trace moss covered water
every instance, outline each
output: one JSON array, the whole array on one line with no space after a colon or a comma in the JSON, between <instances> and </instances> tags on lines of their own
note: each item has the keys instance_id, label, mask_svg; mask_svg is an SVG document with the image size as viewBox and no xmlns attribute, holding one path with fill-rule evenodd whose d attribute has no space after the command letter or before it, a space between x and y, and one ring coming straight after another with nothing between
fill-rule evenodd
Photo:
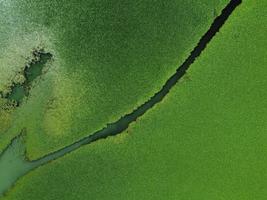
<instances>
[{"instance_id":1,"label":"moss covered water","mask_svg":"<svg viewBox=\"0 0 267 200\"><path fill-rule=\"evenodd\" d=\"M135 110L131 113L126 115L116 122L108 125L107 127L72 144L52 153L45 156L39 159L33 161L29 161L25 156L24 136L28 133L24 128L22 132L19 136L12 140L12 142L2 153L0 159L0 194L4 194L18 179L36 168L46 164L63 156L79 148L84 145L88 144L97 140L120 133L127 129L129 125L160 101L167 95L170 90L177 82L186 72L189 67L201 53L205 48L207 44L217 32L227 19L232 12L241 1L236 1L235 3L231 3L225 8L220 16L216 18L214 22L206 33L201 39L190 55L180 67L179 67L174 75L170 77L161 90L154 95L151 99ZM47 62L42 62L40 63L44 64ZM47 57L51 59L51 56ZM40 69L38 73L41 73Z\"/></svg>"},{"instance_id":2,"label":"moss covered water","mask_svg":"<svg viewBox=\"0 0 267 200\"><path fill-rule=\"evenodd\" d=\"M47 165L41 167L22 177L8 194L4 200L60 200L64 199L71 200L97 199L104 200L134 200L138 199L157 200L197 200L201 199L210 200L226 199L237 200L265 200L267 195L267 148L266 144L267 138L267 100L267 70L266 41L267 28L266 12L267 1L245 0L235 11L220 31L193 65L189 69L186 76L174 87L163 101L140 118L126 131L122 134L87 145Z\"/></svg>"},{"instance_id":3,"label":"moss covered water","mask_svg":"<svg viewBox=\"0 0 267 200\"><path fill-rule=\"evenodd\" d=\"M0 151L8 145L11 138L15 137L23 128L27 128L26 143L27 155L30 159L34 160L63 148L87 136L88 133L94 133L140 106L163 87L166 81L186 59L201 37L209 28L214 19L218 16L223 8L228 4L230 0L192 0L188 1L180 0L139 0L135 1L115 0L82 0L78 2L74 0L41 1L31 0L1 0L0 5L0 86L0 90L12 82L13 77L24 67L27 60L33 49L39 47L53 55L53 61L49 70L34 84L27 99L14 114L12 121L13 128L0 135ZM6 129L6 124L3 129L0 121L0 130Z\"/></svg>"}]
</instances>

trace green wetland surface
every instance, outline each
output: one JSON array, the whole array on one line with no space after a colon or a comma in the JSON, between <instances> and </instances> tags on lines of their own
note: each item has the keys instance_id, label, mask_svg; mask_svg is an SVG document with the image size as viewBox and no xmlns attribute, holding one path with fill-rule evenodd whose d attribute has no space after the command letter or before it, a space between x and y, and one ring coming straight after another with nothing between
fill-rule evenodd
<instances>
[{"instance_id":1,"label":"green wetland surface","mask_svg":"<svg viewBox=\"0 0 267 200\"><path fill-rule=\"evenodd\" d=\"M266 49L267 17L264 9L267 5L267 1L257 1L245 0L237 7L240 1L192 1L140 1L133 2L83 1L76 3L69 1L59 8L61 1L43 3L23 0L16 2L1 1L0 11L3 11L1 25L7 29L0 31L1 42L0 83L1 98L0 103L0 148L2 152L0 159L0 190L3 199L185 199L264 199L266 195L266 180L267 161L265 157L266 152L267 108L266 101L267 73L266 66L267 60ZM22 85L24 93L17 98L9 98L17 85ZM221 11L228 5L229 9L224 12L230 18L224 23ZM35 72L31 79L27 74L31 68ZM41 55L48 55L45 60ZM67 16L67 11L73 15Z\"/></svg>"}]
</instances>

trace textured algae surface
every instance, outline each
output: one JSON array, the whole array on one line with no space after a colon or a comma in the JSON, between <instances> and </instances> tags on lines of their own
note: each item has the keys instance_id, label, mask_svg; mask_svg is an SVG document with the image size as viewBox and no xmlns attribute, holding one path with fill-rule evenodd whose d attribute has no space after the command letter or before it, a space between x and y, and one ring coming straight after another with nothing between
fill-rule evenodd
<instances>
[{"instance_id":1,"label":"textured algae surface","mask_svg":"<svg viewBox=\"0 0 267 200\"><path fill-rule=\"evenodd\" d=\"M151 99L144 103L138 109L134 110L115 122L109 125L105 128L94 133L90 134L86 137L74 142L70 145L65 147L45 156L33 161L31 161L25 158L24 151L20 152L16 151L16 149L21 149L20 145L24 138L26 133L26 129L23 129L20 135L14 138L11 143L3 152L0 156L0 194L5 195L8 190L21 178L33 170L52 161L60 158L71 152L75 151L82 146L110 136L117 135L128 129L129 125L130 124L135 121L162 100L168 94L170 90L184 75L186 71L203 51L216 34L224 24L231 14L242 1L232 1L222 10L220 15L214 19L213 23L199 41L182 65L178 67L176 71L165 83L161 90L156 93ZM34 79L41 75L47 61L52 58L52 54L43 52L42 50L32 52L35 58L24 70L25 80L20 84L25 91L28 96L31 83ZM10 93L14 93L14 87L12 87ZM20 106L17 101L16 106Z\"/></svg>"},{"instance_id":2,"label":"textured algae surface","mask_svg":"<svg viewBox=\"0 0 267 200\"><path fill-rule=\"evenodd\" d=\"M267 71L266 41L267 25L264 10L267 5L266 1L260 1L245 0L231 17L195 64L192 65L188 73L179 84L174 87L167 98L140 119L125 132L118 136L106 139L84 147L62 158L36 170L23 177L7 195L5 199L83 199L87 198L100 199L136 199L140 198L153 199L266 199L266 173L267 166L266 153L267 107L266 103Z\"/></svg>"},{"instance_id":3,"label":"textured algae surface","mask_svg":"<svg viewBox=\"0 0 267 200\"><path fill-rule=\"evenodd\" d=\"M50 69L38 79L34 81L29 96L23 100L20 107L6 111L1 108L1 118L5 118L0 123L0 149L4 148L24 127L27 131L26 139L27 156L31 159L35 159L61 148L98 130L115 121L144 102L160 89L164 83L189 54L201 36L209 27L212 21L220 12L227 2L226 0L198 1L194 0L186 1L175 0L165 1L108 1L104 0L98 1L35 1L31 0L15 1L2 0L0 4L1 15L0 20L0 47L0 91L5 91L12 82L20 80L19 73L32 57L33 49L40 48L54 56L52 62L48 64Z\"/></svg>"}]
</instances>

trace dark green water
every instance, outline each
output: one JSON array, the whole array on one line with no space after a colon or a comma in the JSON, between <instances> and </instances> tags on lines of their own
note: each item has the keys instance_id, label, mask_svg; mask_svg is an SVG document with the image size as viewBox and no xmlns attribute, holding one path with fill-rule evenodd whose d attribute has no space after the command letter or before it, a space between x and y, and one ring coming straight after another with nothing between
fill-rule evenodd
<instances>
[{"instance_id":1,"label":"dark green water","mask_svg":"<svg viewBox=\"0 0 267 200\"><path fill-rule=\"evenodd\" d=\"M33 51L34 59L34 60L29 63L29 67L25 66L23 73L25 80L23 83L16 83L11 86L11 92L4 97L9 100L17 103L17 105L20 105L24 98L25 97L29 95L29 90L30 92L32 82L42 75L43 68L44 68L46 63L50 60L51 60L52 56L50 53L46 53L41 51L35 51L34 53Z\"/></svg>"}]
</instances>

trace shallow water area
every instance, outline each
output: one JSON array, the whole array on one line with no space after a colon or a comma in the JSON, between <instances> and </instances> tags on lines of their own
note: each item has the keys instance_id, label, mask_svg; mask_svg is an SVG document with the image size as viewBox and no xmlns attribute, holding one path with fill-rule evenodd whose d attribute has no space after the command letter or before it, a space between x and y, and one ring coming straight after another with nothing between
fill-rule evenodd
<instances>
[{"instance_id":1,"label":"shallow water area","mask_svg":"<svg viewBox=\"0 0 267 200\"><path fill-rule=\"evenodd\" d=\"M17 179L32 169L32 164L29 162L25 160L24 151L25 153L25 148L24 146L22 137L16 137L8 147L0 156L0 197L15 183Z\"/></svg>"}]
</instances>

